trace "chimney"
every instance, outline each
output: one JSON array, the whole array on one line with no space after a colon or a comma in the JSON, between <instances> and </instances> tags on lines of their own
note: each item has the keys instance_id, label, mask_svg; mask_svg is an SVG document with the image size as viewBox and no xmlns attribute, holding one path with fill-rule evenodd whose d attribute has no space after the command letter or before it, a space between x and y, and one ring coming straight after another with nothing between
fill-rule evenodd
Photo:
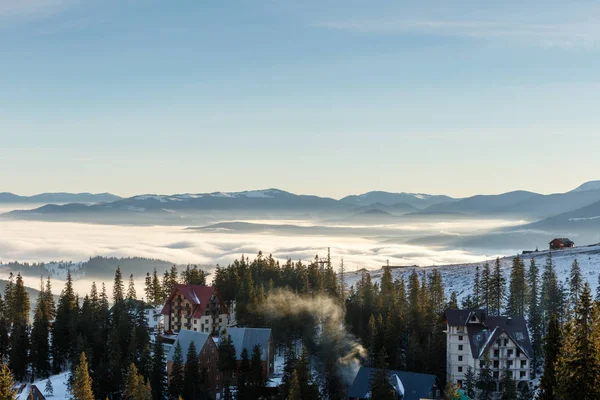
<instances>
[{"instance_id":1,"label":"chimney","mask_svg":"<svg viewBox=\"0 0 600 400\"><path fill-rule=\"evenodd\" d=\"M508 316L507 319L507 325L511 325L512 321L512 317Z\"/></svg>"}]
</instances>

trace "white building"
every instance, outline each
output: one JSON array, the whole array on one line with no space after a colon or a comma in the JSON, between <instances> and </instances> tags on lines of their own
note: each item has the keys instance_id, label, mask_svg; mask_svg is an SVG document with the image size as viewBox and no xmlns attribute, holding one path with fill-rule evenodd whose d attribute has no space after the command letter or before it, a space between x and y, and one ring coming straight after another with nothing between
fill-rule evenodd
<instances>
[{"instance_id":1,"label":"white building","mask_svg":"<svg viewBox=\"0 0 600 400\"><path fill-rule=\"evenodd\" d=\"M163 330L164 322L164 317L161 313L163 307L157 307L147 306L144 310L144 314L149 328L151 332L160 332Z\"/></svg>"},{"instance_id":2,"label":"white building","mask_svg":"<svg viewBox=\"0 0 600 400\"><path fill-rule=\"evenodd\" d=\"M476 376L485 363L487 353L493 376L496 380L495 389L499 389L498 383L507 367L510 374L520 388L530 383L530 365L533 352L525 319L521 317L507 317L487 316L485 310L447 310L445 314L447 325L447 380L454 379L459 385L463 385L469 366Z\"/></svg>"}]
</instances>

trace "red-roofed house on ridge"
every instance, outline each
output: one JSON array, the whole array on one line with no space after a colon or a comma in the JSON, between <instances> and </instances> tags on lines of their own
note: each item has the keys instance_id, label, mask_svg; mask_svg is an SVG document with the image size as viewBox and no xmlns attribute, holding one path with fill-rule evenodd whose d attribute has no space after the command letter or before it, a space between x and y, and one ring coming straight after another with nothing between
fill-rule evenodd
<instances>
[{"instance_id":1,"label":"red-roofed house on ridge","mask_svg":"<svg viewBox=\"0 0 600 400\"><path fill-rule=\"evenodd\" d=\"M164 328L165 332L171 331L176 333L183 329L212 334L216 334L228 325L229 314L225 303L221 301L218 291L215 287L209 286L177 284L167 299L161 313L164 317Z\"/></svg>"}]
</instances>

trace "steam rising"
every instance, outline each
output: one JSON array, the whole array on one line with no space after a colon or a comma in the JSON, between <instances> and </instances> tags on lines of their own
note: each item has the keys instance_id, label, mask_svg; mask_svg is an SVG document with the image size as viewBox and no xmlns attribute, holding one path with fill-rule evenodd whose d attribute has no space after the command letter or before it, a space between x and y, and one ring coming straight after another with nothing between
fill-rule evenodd
<instances>
[{"instance_id":1,"label":"steam rising","mask_svg":"<svg viewBox=\"0 0 600 400\"><path fill-rule=\"evenodd\" d=\"M355 337L344 329L342 308L331 299L322 295L312 298L302 297L290 291L280 290L269 295L264 307L265 315L273 322L280 326L285 326L302 333L306 347L311 355L315 356L317 363L317 368L323 373L326 365L335 365L339 377L343 379L347 385L351 384L359 369L361 358L365 358L367 353L363 346L358 343Z\"/></svg>"}]
</instances>

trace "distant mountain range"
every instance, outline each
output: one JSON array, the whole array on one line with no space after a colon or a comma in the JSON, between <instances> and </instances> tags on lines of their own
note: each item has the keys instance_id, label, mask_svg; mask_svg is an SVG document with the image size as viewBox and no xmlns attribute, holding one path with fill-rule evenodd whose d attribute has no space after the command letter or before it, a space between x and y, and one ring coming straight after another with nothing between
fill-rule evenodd
<instances>
[{"instance_id":1,"label":"distant mountain range","mask_svg":"<svg viewBox=\"0 0 600 400\"><path fill-rule=\"evenodd\" d=\"M584 225L600 227L600 181L591 181L584 184L569 192L546 195L527 191L516 191L495 195L477 195L460 199L439 195L374 191L359 195L348 196L339 200L311 195L298 195L277 189L271 189L237 192L218 192L199 194L158 195L150 194L124 198L108 194L46 194L24 198L19 196L5 194L0 196L0 200L10 198L22 198L29 202L43 202L45 198L50 203L61 203L71 197L81 200L61 205L49 204L33 210L15 211L2 215L2 218L42 220L84 220L107 223L180 223L198 215L205 215L215 212L236 217L250 213L258 213L267 217L293 212L308 216L316 213L322 216L334 215L339 218L383 219L387 217L404 216L414 218L447 215L484 217L515 217L533 221L532 228L559 224L566 226Z\"/></svg>"},{"instance_id":2,"label":"distant mountain range","mask_svg":"<svg viewBox=\"0 0 600 400\"><path fill-rule=\"evenodd\" d=\"M101 193L97 194L87 193L46 193L30 196L21 196L10 193L4 192L0 194L0 203L27 204L55 204L78 203L87 203L89 204L105 202L112 202L121 199L121 197L108 193Z\"/></svg>"}]
</instances>

